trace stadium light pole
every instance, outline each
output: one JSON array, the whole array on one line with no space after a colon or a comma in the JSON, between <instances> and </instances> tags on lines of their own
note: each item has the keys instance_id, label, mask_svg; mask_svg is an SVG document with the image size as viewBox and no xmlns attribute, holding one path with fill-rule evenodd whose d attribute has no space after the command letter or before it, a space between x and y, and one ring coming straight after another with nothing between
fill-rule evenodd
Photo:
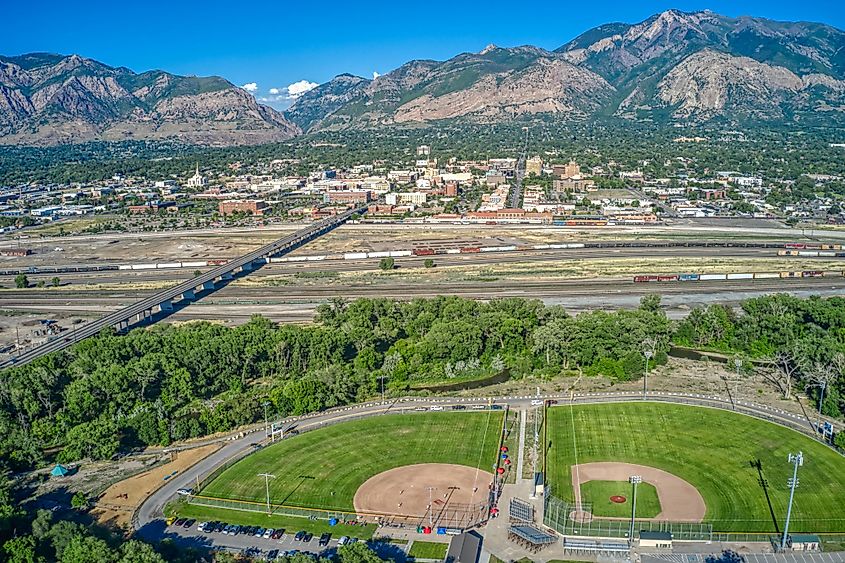
<instances>
[{"instance_id":1,"label":"stadium light pole","mask_svg":"<svg viewBox=\"0 0 845 563\"><path fill-rule=\"evenodd\" d=\"M736 370L736 376L734 392L734 396L736 397L738 390L738 385L740 378L740 369L742 365L742 358L735 358L734 363Z\"/></svg>"},{"instance_id":2,"label":"stadium light pole","mask_svg":"<svg viewBox=\"0 0 845 563\"><path fill-rule=\"evenodd\" d=\"M786 547L788 536L788 532L795 490L798 485L798 476L797 478L798 467L803 465L803 454L800 450L797 454L789 454L788 461L794 465L793 477L787 481L790 488L790 494L786 519L781 545L781 549L785 549Z\"/></svg>"},{"instance_id":3,"label":"stadium light pole","mask_svg":"<svg viewBox=\"0 0 845 563\"><path fill-rule=\"evenodd\" d=\"M642 477L639 475L633 475L629 477L629 481L632 485L633 490L632 499L632 511L630 531L629 536L629 540L633 543L634 535L635 522L636 510L636 497L637 485L642 482Z\"/></svg>"},{"instance_id":4,"label":"stadium light pole","mask_svg":"<svg viewBox=\"0 0 845 563\"><path fill-rule=\"evenodd\" d=\"M437 488L429 486L428 488L429 494L429 523L431 528L433 525L433 497L432 495L433 491Z\"/></svg>"},{"instance_id":5,"label":"stadium light pole","mask_svg":"<svg viewBox=\"0 0 845 563\"><path fill-rule=\"evenodd\" d=\"M266 500L267 514L270 515L271 513L270 507L269 486L269 478L276 478L276 476L272 474L265 473L261 473L257 476L264 477L265 481L266 496Z\"/></svg>"}]
</instances>

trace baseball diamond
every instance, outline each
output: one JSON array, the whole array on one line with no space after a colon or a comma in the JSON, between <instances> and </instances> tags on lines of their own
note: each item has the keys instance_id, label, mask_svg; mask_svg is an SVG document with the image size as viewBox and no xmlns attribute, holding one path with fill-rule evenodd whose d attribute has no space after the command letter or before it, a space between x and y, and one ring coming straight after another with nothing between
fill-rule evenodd
<instances>
[{"instance_id":1,"label":"baseball diamond","mask_svg":"<svg viewBox=\"0 0 845 563\"><path fill-rule=\"evenodd\" d=\"M491 479L489 472L496 460L504 415L498 411L480 412L446 412L382 415L333 425L289 438L251 454L224 471L203 489L199 494L225 499L260 502L265 501L265 481L257 474L275 475L269 480L270 504L352 512L356 507L356 493L370 479L390 470L420 464L421 472L437 478L437 487L446 486L455 465L466 468L473 478L468 482L462 474L452 485L468 490L475 486L486 491ZM425 514L425 510L412 512L396 510L402 501L397 491L396 500L384 500L385 513ZM442 471L431 472L431 464L442 464Z\"/></svg>"},{"instance_id":2,"label":"baseball diamond","mask_svg":"<svg viewBox=\"0 0 845 563\"><path fill-rule=\"evenodd\" d=\"M701 407L650 402L614 403L557 406L547 409L547 479L553 496L573 500L577 464L592 479L626 480L630 475L642 474L644 482L653 482L662 473L664 486L671 482L678 485L670 496L667 488L656 483L662 511L660 517L680 521L710 523L715 531L738 532L777 532L785 519L791 472L787 457L790 452L803 451L805 460L792 514L791 529L797 532L845 532L845 508L839 500L845 497L845 457L824 445L788 428L736 413ZM621 464L635 464L643 467L626 466Z\"/></svg>"}]
</instances>

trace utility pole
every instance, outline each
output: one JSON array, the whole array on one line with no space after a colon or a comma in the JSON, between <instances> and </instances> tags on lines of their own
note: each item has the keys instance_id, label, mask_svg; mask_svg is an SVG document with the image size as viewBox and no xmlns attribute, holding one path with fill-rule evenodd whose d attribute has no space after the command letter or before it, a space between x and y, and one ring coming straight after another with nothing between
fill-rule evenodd
<instances>
[{"instance_id":1,"label":"utility pole","mask_svg":"<svg viewBox=\"0 0 845 563\"><path fill-rule=\"evenodd\" d=\"M634 475L629 477L629 481L632 485L633 490L632 497L632 512L630 530L629 537L629 541L633 542L634 540L635 525L636 511L636 497L637 485L642 482L642 477L639 475Z\"/></svg>"},{"instance_id":2,"label":"utility pole","mask_svg":"<svg viewBox=\"0 0 845 563\"><path fill-rule=\"evenodd\" d=\"M265 473L261 473L257 476L264 477L265 481L266 497L266 502L267 514L270 515L271 513L270 505L269 488L269 478L276 478L276 476L272 474Z\"/></svg>"},{"instance_id":3,"label":"utility pole","mask_svg":"<svg viewBox=\"0 0 845 563\"><path fill-rule=\"evenodd\" d=\"M788 508L782 541L781 542L781 549L785 549L786 547L788 536L788 532L795 490L799 483L797 475L798 467L803 465L803 452L799 451L798 454L789 454L788 459L789 463L792 463L794 467L793 472L793 477L786 482L790 488L790 494Z\"/></svg>"}]
</instances>

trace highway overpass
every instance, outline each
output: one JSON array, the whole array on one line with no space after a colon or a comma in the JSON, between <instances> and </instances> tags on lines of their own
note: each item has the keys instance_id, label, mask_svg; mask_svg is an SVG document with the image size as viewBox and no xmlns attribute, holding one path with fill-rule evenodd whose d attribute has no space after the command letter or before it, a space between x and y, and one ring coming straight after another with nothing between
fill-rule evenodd
<instances>
[{"instance_id":1,"label":"highway overpass","mask_svg":"<svg viewBox=\"0 0 845 563\"><path fill-rule=\"evenodd\" d=\"M286 253L328 232L347 221L353 214L365 212L365 208L349 209L341 214L318 221L302 229L210 270L202 274L86 324L62 336L26 350L0 364L0 368L25 364L45 354L62 350L85 338L95 335L105 328L113 327L121 331L137 324L153 322L165 317L176 309L183 307L213 292L238 276L245 275L267 263L268 258Z\"/></svg>"}]
</instances>

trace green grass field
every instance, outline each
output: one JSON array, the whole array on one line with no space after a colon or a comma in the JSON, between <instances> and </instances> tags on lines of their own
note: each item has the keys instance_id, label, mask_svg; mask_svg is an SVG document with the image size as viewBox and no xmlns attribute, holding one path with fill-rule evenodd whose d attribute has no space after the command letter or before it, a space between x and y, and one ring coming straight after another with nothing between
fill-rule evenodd
<instances>
[{"instance_id":1,"label":"green grass field","mask_svg":"<svg viewBox=\"0 0 845 563\"><path fill-rule=\"evenodd\" d=\"M459 464L491 471L496 455L503 417L501 411L481 412L448 412L377 416L330 426L293 437L258 451L225 470L200 493L206 496L260 502L265 500L265 483L258 473L270 473L277 477L270 482L271 503L291 506L352 511L354 493L368 478L392 468L418 463L446 463Z\"/></svg>"},{"instance_id":2,"label":"green grass field","mask_svg":"<svg viewBox=\"0 0 845 563\"><path fill-rule=\"evenodd\" d=\"M418 541L415 540L411 546L408 555L411 557L423 559L436 559L443 560L445 557L448 550L448 544L436 542Z\"/></svg>"},{"instance_id":3,"label":"green grass field","mask_svg":"<svg viewBox=\"0 0 845 563\"><path fill-rule=\"evenodd\" d=\"M632 486L628 482L620 481L601 481L596 480L582 483L581 488L582 501L592 503L592 514L601 517L630 517L632 509ZM652 518L657 516L661 510L660 504L655 487L648 483L640 483L637 488L637 501L636 514L637 518ZM626 497L626 503L614 503L609 498L616 495Z\"/></svg>"},{"instance_id":4,"label":"green grass field","mask_svg":"<svg viewBox=\"0 0 845 563\"><path fill-rule=\"evenodd\" d=\"M803 450L805 462L799 473L800 485L796 493L790 529L795 532L845 532L845 457L799 433L771 423L726 411L697 407L646 402L565 406L549 408L547 438L551 444L548 454L548 479L555 495L565 499L572 499L570 468L573 463L573 414L579 463L606 461L628 462L660 468L686 480L699 490L707 506L706 520L718 531L773 532L782 528L789 494L787 479L791 477L792 467L787 460L788 454Z\"/></svg>"}]
</instances>

